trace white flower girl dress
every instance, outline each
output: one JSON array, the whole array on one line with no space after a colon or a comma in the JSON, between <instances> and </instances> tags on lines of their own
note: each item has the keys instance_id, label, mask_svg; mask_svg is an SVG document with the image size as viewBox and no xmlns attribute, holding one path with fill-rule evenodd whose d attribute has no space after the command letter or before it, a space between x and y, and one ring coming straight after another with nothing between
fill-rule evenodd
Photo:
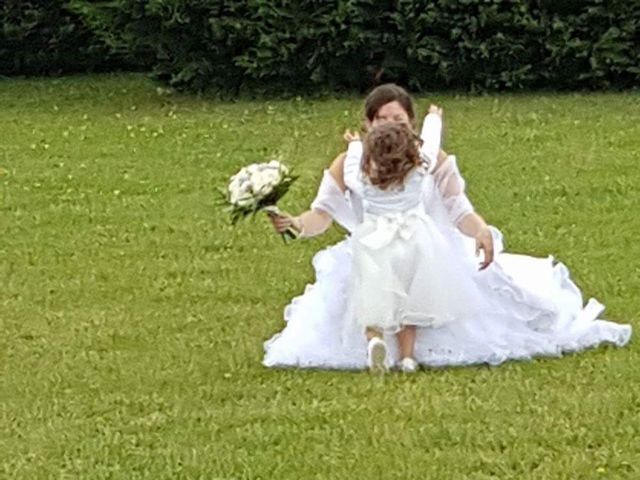
<instances>
[{"instance_id":1,"label":"white flower girl dress","mask_svg":"<svg viewBox=\"0 0 640 480\"><path fill-rule=\"evenodd\" d=\"M362 333L369 327L388 333L395 333L407 325L438 328L460 319L478 315L487 308L473 280L474 266L456 253L423 207L422 198L425 190L434 187L427 180L429 173L426 165L421 165L409 173L402 186L382 190L370 184L364 177L362 172L354 172L349 187L361 199L362 220L352 232L352 270L345 326L347 333L345 340L349 341L351 328L359 328ZM345 162L350 173L359 167L362 154L362 142L355 141L350 143Z\"/></svg>"}]
</instances>

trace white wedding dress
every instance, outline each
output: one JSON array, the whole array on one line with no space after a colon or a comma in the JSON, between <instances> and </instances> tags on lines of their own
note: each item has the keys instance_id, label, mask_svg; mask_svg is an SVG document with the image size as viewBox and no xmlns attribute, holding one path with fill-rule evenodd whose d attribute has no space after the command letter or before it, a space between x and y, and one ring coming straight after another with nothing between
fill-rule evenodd
<instances>
[{"instance_id":1,"label":"white wedding dress","mask_svg":"<svg viewBox=\"0 0 640 480\"><path fill-rule=\"evenodd\" d=\"M593 298L584 303L580 290L571 280L567 268L550 257L541 258L505 253L501 233L491 226L495 252L494 262L485 271L478 271L474 240L462 235L455 225L473 209L464 192L464 183L453 156L435 168L440 139L441 120L435 115L427 115L422 131L423 153L430 166L422 184L422 208L457 257L456 262L468 271L468 278L461 286L465 298L475 302L475 308L467 309L467 314L457 314L453 322L435 322L430 326L418 329L414 358L421 364L435 367L480 364L496 365L508 360L523 360L541 356L556 356L591 348L607 342L622 347L631 339L631 326L599 319L605 307ZM285 328L265 343L264 366L335 369L364 369L367 365L366 340L361 327L353 321L348 294L352 284L353 239L350 235L344 240L317 253L312 260L317 280L284 309ZM352 155L345 159L344 180L348 190L345 196L329 173L325 173L318 195L311 207L326 212L349 231L354 231L364 219L362 196L363 184L359 174L359 158ZM389 332L386 339L392 362L398 360L396 341Z\"/></svg>"}]
</instances>

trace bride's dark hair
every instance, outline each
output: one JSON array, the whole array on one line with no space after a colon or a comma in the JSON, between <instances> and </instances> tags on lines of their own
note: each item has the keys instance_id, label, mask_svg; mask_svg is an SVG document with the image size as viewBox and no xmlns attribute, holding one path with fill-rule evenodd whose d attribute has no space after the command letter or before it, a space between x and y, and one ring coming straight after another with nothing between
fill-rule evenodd
<instances>
[{"instance_id":1,"label":"bride's dark hair","mask_svg":"<svg viewBox=\"0 0 640 480\"><path fill-rule=\"evenodd\" d=\"M412 125L415 121L415 115L413 101L410 95L404 88L392 83L388 83L379 86L373 89L367 96L365 100L365 116L371 123L375 118L377 113L381 107L396 100L403 107L411 121Z\"/></svg>"},{"instance_id":2,"label":"bride's dark hair","mask_svg":"<svg viewBox=\"0 0 640 480\"><path fill-rule=\"evenodd\" d=\"M363 146L364 148L362 164L362 170L371 184L383 190L393 186L402 186L408 174L421 163L419 146L420 140L412 130L405 124L389 122L375 127L365 137Z\"/></svg>"}]
</instances>

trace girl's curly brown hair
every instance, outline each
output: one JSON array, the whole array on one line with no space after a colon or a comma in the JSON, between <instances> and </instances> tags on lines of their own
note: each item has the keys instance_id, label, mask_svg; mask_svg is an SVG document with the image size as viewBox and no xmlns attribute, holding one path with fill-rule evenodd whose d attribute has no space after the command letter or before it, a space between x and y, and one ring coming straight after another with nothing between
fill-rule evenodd
<instances>
[{"instance_id":1,"label":"girl's curly brown hair","mask_svg":"<svg viewBox=\"0 0 640 480\"><path fill-rule=\"evenodd\" d=\"M373 128L366 136L363 143L364 150L362 164L362 170L371 184L383 190L393 186L402 186L409 173L421 163L420 152L420 139L408 126L398 123L386 123Z\"/></svg>"}]
</instances>

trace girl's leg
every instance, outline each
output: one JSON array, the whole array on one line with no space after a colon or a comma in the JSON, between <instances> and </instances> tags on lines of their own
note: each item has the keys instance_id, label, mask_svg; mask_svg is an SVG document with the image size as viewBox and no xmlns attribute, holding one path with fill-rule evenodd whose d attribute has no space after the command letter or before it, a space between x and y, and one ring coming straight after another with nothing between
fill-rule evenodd
<instances>
[{"instance_id":1,"label":"girl's leg","mask_svg":"<svg viewBox=\"0 0 640 480\"><path fill-rule=\"evenodd\" d=\"M367 352L367 361L370 371L377 373L382 373L386 372L388 368L387 363L387 348L381 332L372 328L367 328L365 332L368 341Z\"/></svg>"},{"instance_id":2,"label":"girl's leg","mask_svg":"<svg viewBox=\"0 0 640 480\"><path fill-rule=\"evenodd\" d=\"M409 373L413 373L417 371L418 365L414 358L415 343L417 331L416 325L409 325L401 329L397 334L398 345L400 353L400 359L399 368L402 372Z\"/></svg>"},{"instance_id":3,"label":"girl's leg","mask_svg":"<svg viewBox=\"0 0 640 480\"><path fill-rule=\"evenodd\" d=\"M415 342L416 338L417 330L415 325L407 325L400 330L396 335L397 337L400 356L400 359L409 358L413 358L414 354Z\"/></svg>"},{"instance_id":4,"label":"girl's leg","mask_svg":"<svg viewBox=\"0 0 640 480\"><path fill-rule=\"evenodd\" d=\"M376 337L381 338L382 338L382 333L379 331L375 329L367 327L365 333L367 338L367 342Z\"/></svg>"}]
</instances>

